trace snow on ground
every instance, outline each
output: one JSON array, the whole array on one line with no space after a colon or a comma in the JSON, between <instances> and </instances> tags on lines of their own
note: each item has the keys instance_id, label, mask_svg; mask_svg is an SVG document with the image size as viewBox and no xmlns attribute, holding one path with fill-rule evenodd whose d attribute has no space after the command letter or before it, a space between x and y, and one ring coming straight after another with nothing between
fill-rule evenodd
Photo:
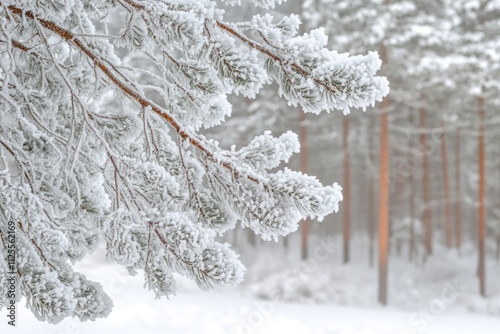
<instances>
[{"instance_id":1,"label":"snow on ground","mask_svg":"<svg viewBox=\"0 0 500 334\"><path fill-rule=\"evenodd\" d=\"M119 266L103 264L90 257L78 265L78 270L86 274L91 279L101 282L114 301L115 305L112 314L106 319L84 323L71 319L66 320L57 325L38 322L31 313L23 307L18 308L18 325L15 329L7 325L4 308L0 324L0 333L87 334L93 333L124 334L150 333L187 334L260 334L264 333L311 334L415 334L419 333L434 334L500 334L500 317L472 314L466 308L460 307L459 298L454 298L450 290L443 297L438 289L433 298L431 292L417 299L420 290L413 285L414 299L425 300L412 308L408 302L404 307L392 305L386 308L379 306L374 302L366 302L376 297L369 291L365 277L371 273L361 274L364 270L353 265L348 269L359 273L350 279L341 269L317 271L300 269L310 283L310 291L305 294L304 286L292 294L297 301L285 302L278 292L274 298L262 299L256 298L280 282L272 272L281 269L278 263L266 263L262 258L249 267L248 282L239 288L229 288L206 292L201 291L190 281L180 278L178 295L169 299L155 300L152 293L143 289L142 275L129 276L125 269ZM327 299L339 293L334 305ZM442 278L447 279L455 275L444 272ZM268 282L268 289L263 289L261 281ZM323 289L323 300L316 298ZM287 261L282 261L281 266L285 266ZM345 305L337 305L343 301ZM395 301L396 305L403 303Z\"/></svg>"},{"instance_id":2,"label":"snow on ground","mask_svg":"<svg viewBox=\"0 0 500 334\"><path fill-rule=\"evenodd\" d=\"M249 267L243 287L258 298L291 302L327 303L339 305L370 308L378 307L377 296L377 268L368 266L366 241L353 239L352 248L357 250L348 266L341 263L341 240L334 238L320 241L312 240L309 260L299 264L296 260L301 254L294 254L293 250L299 249L298 245L294 245L284 252L282 245L259 245L259 252L252 257L243 260ZM461 252L445 250L436 245L435 255L424 261L420 259L418 263L408 263L407 252L401 252L401 256L392 256L389 265L389 303L391 307L407 311L412 311L432 307L436 308L435 313L441 313L441 307L447 310L454 309L468 313L475 313L500 317L500 264L490 255L487 264L487 298L480 297L478 293L478 280L476 274L477 259L474 246L466 243L462 248Z\"/></svg>"},{"instance_id":3,"label":"snow on ground","mask_svg":"<svg viewBox=\"0 0 500 334\"><path fill-rule=\"evenodd\" d=\"M409 320L412 316L411 312L380 308L367 309L356 307L346 307L327 304L305 304L273 302L246 297L236 290L228 290L212 292L204 292L194 289L183 287L178 295L170 300L153 300L153 295L142 289L142 280L138 277L124 279L118 278L122 273L116 267L109 273L94 271L92 276L100 276L107 288L112 290L115 304L113 312L107 319L83 324L73 320L66 320L56 326L38 322L25 308L21 309L18 318L19 326L14 329L9 328L4 320L0 326L0 333L6 333L83 334L97 333L122 334L153 333L186 334L262 333L313 334L411 334L417 333L440 334L500 334L500 318L444 311L439 317L425 321L425 330L422 326L422 319L418 326Z\"/></svg>"}]
</instances>

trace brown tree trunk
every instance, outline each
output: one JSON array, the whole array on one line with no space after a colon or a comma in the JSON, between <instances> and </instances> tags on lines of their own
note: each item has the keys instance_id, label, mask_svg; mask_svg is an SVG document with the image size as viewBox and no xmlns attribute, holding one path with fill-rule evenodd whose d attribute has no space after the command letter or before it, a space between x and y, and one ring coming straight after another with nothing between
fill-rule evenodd
<instances>
[{"instance_id":1,"label":"brown tree trunk","mask_svg":"<svg viewBox=\"0 0 500 334\"><path fill-rule=\"evenodd\" d=\"M302 173L307 173L308 169L308 157L307 134L306 114L300 109L300 142L301 146L300 155L300 168ZM309 219L307 218L302 222L301 229L301 256L302 260L307 259L308 255L308 248L309 226Z\"/></svg>"},{"instance_id":2,"label":"brown tree trunk","mask_svg":"<svg viewBox=\"0 0 500 334\"><path fill-rule=\"evenodd\" d=\"M444 131L445 127L443 122L442 127L443 133L441 137L441 146L442 162L443 184L444 199L445 219L445 227L446 245L449 250L452 246L452 237L451 214L451 209L450 192L448 170L447 147L446 138L446 134Z\"/></svg>"},{"instance_id":3,"label":"brown tree trunk","mask_svg":"<svg viewBox=\"0 0 500 334\"><path fill-rule=\"evenodd\" d=\"M236 250L237 246L238 248L238 230L240 229L235 228L233 231L233 240L232 244Z\"/></svg>"},{"instance_id":4,"label":"brown tree trunk","mask_svg":"<svg viewBox=\"0 0 500 334\"><path fill-rule=\"evenodd\" d=\"M379 302L387 306L387 288L388 284L387 280L388 276L388 255L389 233L389 188L390 184L389 163L389 131L388 108L389 104L387 98L382 101L381 130L381 135L380 139L381 143L380 152L380 165L379 208Z\"/></svg>"},{"instance_id":5,"label":"brown tree trunk","mask_svg":"<svg viewBox=\"0 0 500 334\"><path fill-rule=\"evenodd\" d=\"M484 99L481 95L479 98L479 107L480 121L478 150L479 154L478 158L479 162L479 209L478 215L479 219L478 226L478 233L479 261L478 267L479 271L480 293L484 298L486 295L486 282L485 253L486 216L485 207L485 152L484 129L484 116L485 112L484 107Z\"/></svg>"},{"instance_id":6,"label":"brown tree trunk","mask_svg":"<svg viewBox=\"0 0 500 334\"><path fill-rule=\"evenodd\" d=\"M343 159L344 157L343 166L344 177L343 188L343 264L348 263L350 259L350 244L351 222L351 205L350 201L351 197L350 180L350 161L349 146L348 142L349 138L349 118L346 114L343 121Z\"/></svg>"},{"instance_id":7,"label":"brown tree trunk","mask_svg":"<svg viewBox=\"0 0 500 334\"><path fill-rule=\"evenodd\" d=\"M415 232L415 193L414 176L413 153L413 139L414 138L410 137L409 144L409 148L408 161L410 170L408 171L409 195L409 216L410 220L409 239L409 261L413 262L415 258L416 243ZM411 112L410 114L409 121L411 126L413 126L413 118Z\"/></svg>"},{"instance_id":8,"label":"brown tree trunk","mask_svg":"<svg viewBox=\"0 0 500 334\"><path fill-rule=\"evenodd\" d=\"M460 250L461 244L462 225L461 208L461 190L460 181L461 177L460 172L460 131L457 127L456 133L455 148L455 197L456 195L455 204L455 247Z\"/></svg>"},{"instance_id":9,"label":"brown tree trunk","mask_svg":"<svg viewBox=\"0 0 500 334\"><path fill-rule=\"evenodd\" d=\"M388 256L389 234L389 196L390 185L389 150L389 117L388 113L389 105L389 101L386 97L381 104L381 110L380 125L381 129L380 140L380 146L379 195L379 280L378 299L381 304L387 305L388 297ZM383 63L387 63L387 52L385 47L382 43L381 50L381 59Z\"/></svg>"},{"instance_id":10,"label":"brown tree trunk","mask_svg":"<svg viewBox=\"0 0 500 334\"><path fill-rule=\"evenodd\" d=\"M414 261L416 254L416 247L415 224L415 199L414 182L413 173L412 173L409 180L410 186L410 197L409 201L410 201L409 205L410 207L409 211L410 221L410 231L409 252L409 261L412 262Z\"/></svg>"},{"instance_id":11,"label":"brown tree trunk","mask_svg":"<svg viewBox=\"0 0 500 334\"><path fill-rule=\"evenodd\" d=\"M256 247L256 237L255 232L250 229L248 229L247 232L247 239L250 244L252 247Z\"/></svg>"},{"instance_id":12,"label":"brown tree trunk","mask_svg":"<svg viewBox=\"0 0 500 334\"><path fill-rule=\"evenodd\" d=\"M496 240L496 261L499 262L500 262L500 235L497 235Z\"/></svg>"},{"instance_id":13,"label":"brown tree trunk","mask_svg":"<svg viewBox=\"0 0 500 334\"><path fill-rule=\"evenodd\" d=\"M422 214L422 222L424 226L425 230L425 239L426 251L427 255L431 255L433 251L433 230L431 213L430 204L430 194L429 181L430 183L429 175L429 148L427 145L427 135L423 131L420 135L421 152L423 156L423 162L422 166L423 170L422 190L423 194L423 204L424 208ZM426 111L423 107L420 110L420 130L426 130Z\"/></svg>"},{"instance_id":14,"label":"brown tree trunk","mask_svg":"<svg viewBox=\"0 0 500 334\"><path fill-rule=\"evenodd\" d=\"M374 258L375 250L374 252L375 226L375 207L374 180L370 171L368 180L369 186L369 194L368 192L369 200L368 198L369 204L368 222L369 238L369 259L370 267L374 267ZM373 165L375 161L373 154L372 140L369 140L369 153L369 159L370 165ZM370 121L369 123L370 129L369 128L370 138L373 138L374 120L374 115L370 115Z\"/></svg>"}]
</instances>

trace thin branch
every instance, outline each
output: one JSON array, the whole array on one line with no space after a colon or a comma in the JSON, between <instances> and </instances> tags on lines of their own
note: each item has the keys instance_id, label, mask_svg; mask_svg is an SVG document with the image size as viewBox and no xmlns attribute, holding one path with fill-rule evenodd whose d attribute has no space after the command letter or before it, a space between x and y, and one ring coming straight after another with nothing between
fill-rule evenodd
<instances>
[{"instance_id":1,"label":"thin branch","mask_svg":"<svg viewBox=\"0 0 500 334\"><path fill-rule=\"evenodd\" d=\"M12 5L7 8L13 13L20 16L24 16L39 22L42 26L55 33L74 45L93 62L96 66L100 68L109 79L124 93L132 99L139 103L143 107L149 107L157 114L169 123L181 137L189 141L194 146L209 157L213 161L223 166L236 175L241 175L230 162L221 160L222 157L216 157L215 153L209 149L198 139L192 134L185 130L177 120L156 104L142 96L137 92L125 84L100 60L98 56L93 53L86 45L71 32L57 25L51 21L36 17L31 11L24 11ZM259 177L247 175L245 177L254 182L259 183Z\"/></svg>"}]
</instances>

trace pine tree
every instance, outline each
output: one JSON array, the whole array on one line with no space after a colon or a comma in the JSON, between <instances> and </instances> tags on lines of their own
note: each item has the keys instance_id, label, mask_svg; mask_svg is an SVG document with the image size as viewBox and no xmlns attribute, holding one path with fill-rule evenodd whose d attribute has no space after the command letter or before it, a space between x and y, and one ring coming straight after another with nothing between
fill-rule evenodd
<instances>
[{"instance_id":1,"label":"pine tree","mask_svg":"<svg viewBox=\"0 0 500 334\"><path fill-rule=\"evenodd\" d=\"M479 291L482 296L486 296L486 248L487 204L486 197L487 191L488 167L487 144L485 138L487 136L488 106L495 104L498 109L498 92L500 88L500 83L498 79L500 71L500 38L497 33L500 26L498 18L500 14L500 4L496 1L483 0L477 1L462 0L452 3L453 12L457 18L457 29L460 33L459 46L457 50L457 59L452 64L456 71L457 81L461 81L468 89L465 96L473 101L470 105L471 110L467 110L474 118L477 135L477 148L475 155L477 162L477 198L477 207L478 267ZM464 68L469 73L467 76L463 75ZM492 167L497 168L496 164Z\"/></svg>"},{"instance_id":2,"label":"pine tree","mask_svg":"<svg viewBox=\"0 0 500 334\"><path fill-rule=\"evenodd\" d=\"M1 257L0 286L5 286L7 262L6 236L9 220L15 223L17 248L17 287L38 319L56 323L71 315L86 320L107 316L113 304L99 284L74 271L67 260L78 261L104 242L109 260L127 267L131 271L144 270L145 286L159 297L175 293L174 271L191 278L203 289L237 283L243 279L244 267L229 245L217 242L215 237L241 224L268 241L297 230L299 221L307 217L320 219L337 209L342 196L339 185L324 186L314 177L287 169L273 170L299 150L298 137L290 131L276 138L268 132L256 137L240 149L222 149L219 143L204 136L200 131L221 123L232 114L228 96L238 93L253 99L267 83L276 82L279 96L311 113L365 107L381 100L388 92L387 79L375 75L381 65L378 55L350 56L326 49L327 37L321 28L299 36L299 18L293 15L277 19L268 14L255 16L246 22L228 22L216 1L202 0L153 1L149 0L11 1L0 2L0 43L2 50L0 65L0 209ZM269 8L282 1L255 0L255 5ZM3 290L0 301L5 304L8 300ZM235 5L239 1L225 0L224 4Z\"/></svg>"}]
</instances>

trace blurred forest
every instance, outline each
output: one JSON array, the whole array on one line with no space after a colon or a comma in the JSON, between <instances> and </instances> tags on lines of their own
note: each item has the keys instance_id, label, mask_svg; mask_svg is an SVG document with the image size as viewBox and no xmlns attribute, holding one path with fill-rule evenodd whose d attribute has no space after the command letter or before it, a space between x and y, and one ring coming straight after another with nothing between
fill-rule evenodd
<instances>
[{"instance_id":1,"label":"blurred forest","mask_svg":"<svg viewBox=\"0 0 500 334\"><path fill-rule=\"evenodd\" d=\"M500 333L500 0L233 0L17 1L0 2L0 80L2 84L0 114L0 240L9 228L9 244L2 242L5 259L0 259L0 312L6 305L13 319L18 305L21 333L143 333L387 333ZM327 216L321 221L299 219ZM14 326L3 320L0 327Z\"/></svg>"},{"instance_id":2,"label":"blurred forest","mask_svg":"<svg viewBox=\"0 0 500 334\"><path fill-rule=\"evenodd\" d=\"M383 304L391 300L391 289L396 293L405 278L443 284L447 278L460 276L471 282L471 295L496 298L496 308L483 306L498 315L500 288L497 283L500 260L500 64L500 2L484 0L434 1L427 0L393 1L371 0L305 0L289 1L274 9L271 15L299 14L304 32L322 26L329 37L329 48L352 54L363 54L377 50L384 63L382 71L391 84L391 93L383 102L365 111L352 109L348 115L323 115L305 114L279 97L276 89L270 88L252 100L237 96L233 98L233 115L224 125L209 130L210 135L227 147L235 143L240 147L256 135L270 129L276 136L290 129L300 135L301 153L292 160L288 167L315 175L324 183L340 182L344 196L339 213L328 216L322 223L302 222L301 232L285 238L276 244L259 240L251 231L237 230L225 238L245 256L250 257L259 250L263 258L281 252L288 264L273 263L274 271L314 256L313 251L322 240L333 238L338 246L327 260L321 260L313 275L324 275L334 267L345 272L344 282L363 274L378 284L378 300ZM237 20L249 19L255 12L254 6L242 4L243 8L228 7L228 16ZM271 282L277 286L285 284L276 274ZM342 280L330 279L328 284L337 285ZM279 298L287 299L284 290Z\"/></svg>"}]
</instances>

